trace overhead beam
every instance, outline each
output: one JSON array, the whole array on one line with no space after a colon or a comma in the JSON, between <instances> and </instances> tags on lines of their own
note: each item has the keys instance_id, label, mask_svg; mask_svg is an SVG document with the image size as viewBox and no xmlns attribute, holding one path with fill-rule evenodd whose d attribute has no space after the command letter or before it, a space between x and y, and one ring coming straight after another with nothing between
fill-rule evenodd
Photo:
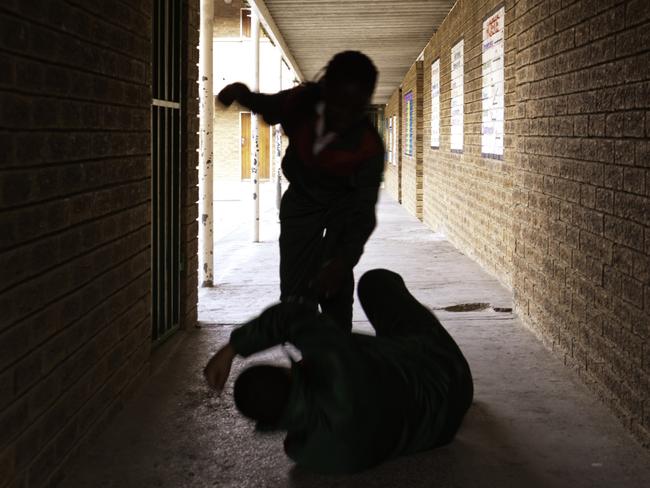
<instances>
[{"instance_id":1,"label":"overhead beam","mask_svg":"<svg viewBox=\"0 0 650 488\"><path fill-rule=\"evenodd\" d=\"M260 22L269 36L276 46L279 46L282 52L282 55L288 65L294 71L300 82L305 81L305 78L297 63L287 45L281 33L263 0L247 0L252 9L256 11L260 20Z\"/></svg>"}]
</instances>

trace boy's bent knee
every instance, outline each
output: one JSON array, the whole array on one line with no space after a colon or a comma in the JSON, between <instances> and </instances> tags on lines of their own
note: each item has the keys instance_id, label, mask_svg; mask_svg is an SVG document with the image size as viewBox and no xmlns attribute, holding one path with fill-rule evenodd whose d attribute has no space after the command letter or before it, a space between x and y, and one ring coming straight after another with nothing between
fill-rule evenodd
<instances>
[{"instance_id":1,"label":"boy's bent knee","mask_svg":"<svg viewBox=\"0 0 650 488\"><path fill-rule=\"evenodd\" d=\"M377 268L368 271L363 274L359 280L358 287L358 291L360 295L378 289L380 290L392 283L403 285L404 283L400 275L392 271L381 268Z\"/></svg>"}]
</instances>

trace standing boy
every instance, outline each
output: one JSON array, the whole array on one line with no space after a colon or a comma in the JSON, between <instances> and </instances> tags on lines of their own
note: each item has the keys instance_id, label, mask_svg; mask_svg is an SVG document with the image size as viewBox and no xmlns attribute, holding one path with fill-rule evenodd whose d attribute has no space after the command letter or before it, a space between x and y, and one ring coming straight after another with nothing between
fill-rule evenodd
<instances>
[{"instance_id":1,"label":"standing boy","mask_svg":"<svg viewBox=\"0 0 650 488\"><path fill-rule=\"evenodd\" d=\"M269 125L280 123L290 142L282 162L282 169L290 185L281 199L280 272L281 301L305 303L328 314L345 330L351 330L354 286L353 268L361 257L365 244L376 225L375 208L383 172L384 150L382 141L367 115L378 72L370 59L356 50L337 53L328 63L325 74L317 83L308 83L271 95L254 93L241 83L228 84L217 97L226 107L235 101L261 115Z\"/></svg>"}]
</instances>

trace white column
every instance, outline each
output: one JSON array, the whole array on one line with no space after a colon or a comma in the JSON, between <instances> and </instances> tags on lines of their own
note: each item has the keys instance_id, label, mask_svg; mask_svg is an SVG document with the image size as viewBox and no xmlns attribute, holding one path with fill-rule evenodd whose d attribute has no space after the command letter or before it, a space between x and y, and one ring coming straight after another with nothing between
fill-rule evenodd
<instances>
[{"instance_id":1,"label":"white column","mask_svg":"<svg viewBox=\"0 0 650 488\"><path fill-rule=\"evenodd\" d=\"M276 173L276 206L279 214L282 192L282 181L281 158L281 143L282 143L280 130L280 126L279 124L275 126L274 135L274 157ZM280 49L278 47L278 52L280 53L279 60L279 92L283 89L282 77L283 65L283 60Z\"/></svg>"},{"instance_id":2,"label":"white column","mask_svg":"<svg viewBox=\"0 0 650 488\"><path fill-rule=\"evenodd\" d=\"M259 242L259 215L260 211L259 206L259 155L258 116L251 112L251 176L253 199L253 242ZM251 39L252 51L253 73L253 81L251 90L255 92L259 92L259 54L260 24L258 15L255 9L251 10Z\"/></svg>"},{"instance_id":3,"label":"white column","mask_svg":"<svg viewBox=\"0 0 650 488\"><path fill-rule=\"evenodd\" d=\"M213 76L213 32L214 0L201 0L200 11L199 68L200 125L199 130L199 219L199 282L202 287L212 287L214 278L213 221Z\"/></svg>"}]
</instances>

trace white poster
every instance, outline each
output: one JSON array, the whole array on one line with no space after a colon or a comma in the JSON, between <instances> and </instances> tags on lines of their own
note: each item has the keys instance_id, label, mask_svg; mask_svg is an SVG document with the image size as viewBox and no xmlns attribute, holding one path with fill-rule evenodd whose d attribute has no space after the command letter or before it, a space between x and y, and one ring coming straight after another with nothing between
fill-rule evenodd
<instances>
[{"instance_id":1,"label":"white poster","mask_svg":"<svg viewBox=\"0 0 650 488\"><path fill-rule=\"evenodd\" d=\"M439 147L440 143L440 70L439 68L440 64L439 59L432 63L431 68L431 147Z\"/></svg>"},{"instance_id":2,"label":"white poster","mask_svg":"<svg viewBox=\"0 0 650 488\"><path fill-rule=\"evenodd\" d=\"M502 156L504 144L504 17L505 9L502 7L483 22L482 59L482 153L485 155Z\"/></svg>"},{"instance_id":3,"label":"white poster","mask_svg":"<svg viewBox=\"0 0 650 488\"><path fill-rule=\"evenodd\" d=\"M464 74L464 41L460 40L451 50L451 139L450 144L451 150L463 151L463 134Z\"/></svg>"},{"instance_id":4,"label":"white poster","mask_svg":"<svg viewBox=\"0 0 650 488\"><path fill-rule=\"evenodd\" d=\"M403 106L405 111L405 122L404 120L405 128L404 155L413 156L413 141L413 134L414 107L413 92L409 91L404 97L404 102Z\"/></svg>"},{"instance_id":5,"label":"white poster","mask_svg":"<svg viewBox=\"0 0 650 488\"><path fill-rule=\"evenodd\" d=\"M397 146L398 142L397 135L397 115L393 115L392 120L393 118L393 164L397 164Z\"/></svg>"},{"instance_id":6,"label":"white poster","mask_svg":"<svg viewBox=\"0 0 650 488\"><path fill-rule=\"evenodd\" d=\"M393 163L393 133L394 135L393 126L393 117L389 117L387 120L387 129L388 135L387 146L387 159L388 163Z\"/></svg>"}]
</instances>

